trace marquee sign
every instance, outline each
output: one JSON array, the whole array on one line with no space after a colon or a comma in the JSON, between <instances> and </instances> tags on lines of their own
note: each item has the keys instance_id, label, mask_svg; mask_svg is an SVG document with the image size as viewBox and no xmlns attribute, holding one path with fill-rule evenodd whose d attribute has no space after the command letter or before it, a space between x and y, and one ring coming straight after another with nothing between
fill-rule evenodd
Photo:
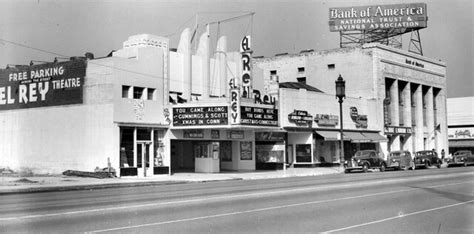
<instances>
[{"instance_id":1,"label":"marquee sign","mask_svg":"<svg viewBox=\"0 0 474 234\"><path fill-rule=\"evenodd\" d=\"M83 104L83 90L84 80L86 73L86 60L76 60L70 61L12 68L4 69L0 70L0 110L8 110L63 105L76 104Z\"/></svg>"},{"instance_id":2,"label":"marquee sign","mask_svg":"<svg viewBox=\"0 0 474 234\"><path fill-rule=\"evenodd\" d=\"M330 31L343 31L366 30L385 29L408 28L423 28L427 27L427 19L426 3L408 3L404 4L380 5L353 7L329 8L329 23Z\"/></svg>"},{"instance_id":3,"label":"marquee sign","mask_svg":"<svg viewBox=\"0 0 474 234\"><path fill-rule=\"evenodd\" d=\"M228 106L223 106L201 107L173 107L173 126L181 126L212 125L228 125Z\"/></svg>"},{"instance_id":4,"label":"marquee sign","mask_svg":"<svg viewBox=\"0 0 474 234\"><path fill-rule=\"evenodd\" d=\"M267 126L272 126L277 127L278 125L278 113L277 109L255 107L241 106L241 119L240 123L243 125Z\"/></svg>"}]
</instances>

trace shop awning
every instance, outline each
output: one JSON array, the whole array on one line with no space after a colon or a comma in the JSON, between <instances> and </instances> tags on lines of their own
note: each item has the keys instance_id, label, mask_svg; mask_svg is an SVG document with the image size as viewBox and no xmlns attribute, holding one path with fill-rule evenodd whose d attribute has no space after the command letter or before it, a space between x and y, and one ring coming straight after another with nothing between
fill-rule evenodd
<instances>
[{"instance_id":1,"label":"shop awning","mask_svg":"<svg viewBox=\"0 0 474 234\"><path fill-rule=\"evenodd\" d=\"M318 134L323 137L325 141L338 141L339 139L339 132L333 131L314 131Z\"/></svg>"},{"instance_id":2,"label":"shop awning","mask_svg":"<svg viewBox=\"0 0 474 234\"><path fill-rule=\"evenodd\" d=\"M388 141L385 137L378 133L374 133L364 132L362 133L366 138L370 139L371 142L375 142Z\"/></svg>"},{"instance_id":3,"label":"shop awning","mask_svg":"<svg viewBox=\"0 0 474 234\"><path fill-rule=\"evenodd\" d=\"M360 143L364 143L371 142L371 140L363 135L362 133L358 132L344 132L344 136L350 139L352 141L350 142Z\"/></svg>"},{"instance_id":4,"label":"shop awning","mask_svg":"<svg viewBox=\"0 0 474 234\"><path fill-rule=\"evenodd\" d=\"M461 140L449 140L449 147L453 147L451 148L458 147L474 147L474 139L470 139L466 140L465 139Z\"/></svg>"}]
</instances>

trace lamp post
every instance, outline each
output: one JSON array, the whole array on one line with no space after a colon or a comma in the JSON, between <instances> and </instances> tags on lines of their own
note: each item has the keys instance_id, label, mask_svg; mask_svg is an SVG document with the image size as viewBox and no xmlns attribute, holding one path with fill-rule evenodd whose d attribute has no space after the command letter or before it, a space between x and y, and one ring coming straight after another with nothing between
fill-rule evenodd
<instances>
[{"instance_id":1,"label":"lamp post","mask_svg":"<svg viewBox=\"0 0 474 234\"><path fill-rule=\"evenodd\" d=\"M345 97L345 82L341 75L339 73L339 76L335 82L336 88L336 98L338 98L339 105L340 109L340 166L343 167L344 159L344 154L343 135L343 117L342 106L343 100Z\"/></svg>"}]
</instances>

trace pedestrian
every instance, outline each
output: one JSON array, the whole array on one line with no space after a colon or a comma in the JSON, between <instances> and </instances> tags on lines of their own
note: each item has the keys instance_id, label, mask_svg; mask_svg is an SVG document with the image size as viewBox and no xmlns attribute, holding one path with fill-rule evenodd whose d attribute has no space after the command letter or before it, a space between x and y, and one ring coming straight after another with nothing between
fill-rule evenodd
<instances>
[{"instance_id":1,"label":"pedestrian","mask_svg":"<svg viewBox=\"0 0 474 234\"><path fill-rule=\"evenodd\" d=\"M445 157L445 151L443 148L441 151L441 158L444 163Z\"/></svg>"}]
</instances>

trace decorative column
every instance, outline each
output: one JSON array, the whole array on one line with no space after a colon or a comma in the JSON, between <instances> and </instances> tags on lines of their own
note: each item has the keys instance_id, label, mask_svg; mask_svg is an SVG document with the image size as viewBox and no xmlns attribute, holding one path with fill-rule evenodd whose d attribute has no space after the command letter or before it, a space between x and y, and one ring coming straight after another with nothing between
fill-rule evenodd
<instances>
[{"instance_id":1,"label":"decorative column","mask_svg":"<svg viewBox=\"0 0 474 234\"><path fill-rule=\"evenodd\" d=\"M441 89L438 94L436 99L437 105L437 111L436 115L437 115L438 124L440 124L440 132L438 132L438 144L439 150L444 149L446 153L445 158L448 154L449 150L448 140L448 136L447 129L448 131L447 120L447 112L446 97L445 90Z\"/></svg>"},{"instance_id":2,"label":"decorative column","mask_svg":"<svg viewBox=\"0 0 474 234\"><path fill-rule=\"evenodd\" d=\"M399 126L399 96L398 80L394 80L390 88L390 97L391 101L389 106L390 112L389 110L391 122L391 126ZM397 135L392 135L392 140L393 141L389 142L391 144L390 149L392 151L396 150L400 150L400 137Z\"/></svg>"},{"instance_id":3,"label":"decorative column","mask_svg":"<svg viewBox=\"0 0 474 234\"><path fill-rule=\"evenodd\" d=\"M426 143L426 150L430 150L434 148L435 148L435 136L434 115L434 111L433 92L433 88L429 87L427 91L425 96L425 100L426 110L425 109L426 117L426 132L428 133Z\"/></svg>"},{"instance_id":4,"label":"decorative column","mask_svg":"<svg viewBox=\"0 0 474 234\"><path fill-rule=\"evenodd\" d=\"M414 137L414 149L415 153L417 151L424 150L424 140L423 142L424 134L424 126L423 128L424 123L423 118L424 120L423 111L423 102L422 85L417 85L416 90L414 91L415 113L414 117L415 119Z\"/></svg>"},{"instance_id":5,"label":"decorative column","mask_svg":"<svg viewBox=\"0 0 474 234\"><path fill-rule=\"evenodd\" d=\"M403 123L404 127L412 127L412 123L411 102L411 90L410 83L407 83L402 91L403 104L402 108L403 118ZM413 138L410 134L405 136L405 141L403 144L403 150L407 150L411 152L413 152Z\"/></svg>"}]
</instances>

